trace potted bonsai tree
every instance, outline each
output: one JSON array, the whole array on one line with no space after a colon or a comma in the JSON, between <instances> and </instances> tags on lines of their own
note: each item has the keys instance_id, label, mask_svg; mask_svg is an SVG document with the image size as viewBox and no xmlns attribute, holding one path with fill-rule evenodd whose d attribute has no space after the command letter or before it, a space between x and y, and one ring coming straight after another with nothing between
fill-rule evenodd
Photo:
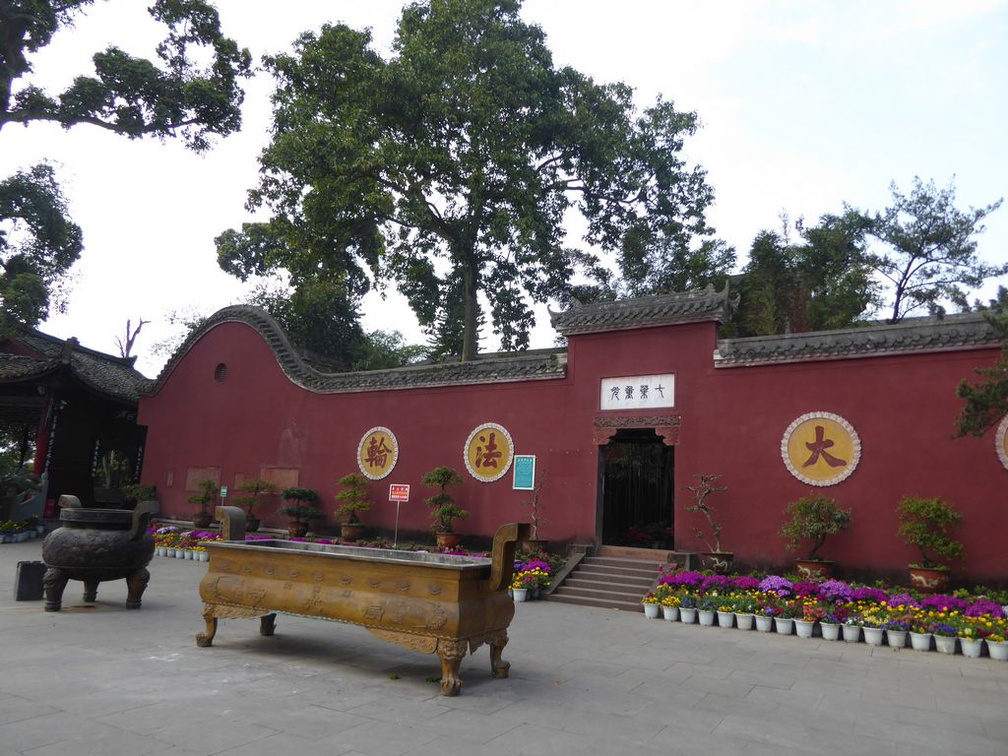
<instances>
[{"instance_id":1,"label":"potted bonsai tree","mask_svg":"<svg viewBox=\"0 0 1008 756\"><path fill-rule=\"evenodd\" d=\"M135 507L138 503L147 503L151 505L149 508L152 514L158 513L159 505L156 494L156 484L142 484L138 483L129 485L122 487L122 492L126 502Z\"/></svg>"},{"instance_id":2,"label":"potted bonsai tree","mask_svg":"<svg viewBox=\"0 0 1008 756\"><path fill-rule=\"evenodd\" d=\"M198 485L198 493L193 494L188 497L187 502L199 505L199 510L193 515L192 520L194 527L199 528L205 528L209 526L213 520L213 516L210 510L210 505L216 502L218 494L218 483L212 479L208 478L201 481Z\"/></svg>"},{"instance_id":3,"label":"potted bonsai tree","mask_svg":"<svg viewBox=\"0 0 1008 756\"><path fill-rule=\"evenodd\" d=\"M244 482L236 488L242 495L235 498L234 504L246 508L246 531L257 532L262 522L253 513L254 506L263 498L277 492L276 486L272 482L259 478L252 478Z\"/></svg>"},{"instance_id":4,"label":"potted bonsai tree","mask_svg":"<svg viewBox=\"0 0 1008 756\"><path fill-rule=\"evenodd\" d=\"M822 494L802 497L788 504L785 512L791 517L780 528L779 534L788 540L787 548L791 551L797 550L800 541L811 541L811 546L804 558L796 560L796 571L804 580L824 579L830 575L832 562L820 558L818 554L828 536L843 532L849 529L851 518L851 511L838 508L835 500Z\"/></svg>"},{"instance_id":5,"label":"potted bonsai tree","mask_svg":"<svg viewBox=\"0 0 1008 756\"><path fill-rule=\"evenodd\" d=\"M909 565L911 586L928 593L944 591L949 581L948 561L963 555L963 544L953 537L953 533L960 523L962 518L955 508L940 498L927 499L909 496L901 500L898 510L900 523L898 534L907 544L918 548L921 562Z\"/></svg>"},{"instance_id":6,"label":"potted bonsai tree","mask_svg":"<svg viewBox=\"0 0 1008 756\"><path fill-rule=\"evenodd\" d=\"M346 520L341 524L341 540L352 543L360 538L363 532L363 527L357 513L370 509L372 502L367 492L368 481L361 473L351 473L340 478L338 482L342 489L335 497L341 503L337 511L337 516Z\"/></svg>"},{"instance_id":7,"label":"potted bonsai tree","mask_svg":"<svg viewBox=\"0 0 1008 756\"><path fill-rule=\"evenodd\" d=\"M303 537L307 534L311 521L325 518L325 514L318 508L319 496L314 489L299 487L290 487L284 489L281 494L282 498L289 503L278 509L279 513L290 517L291 521L288 525L288 533L290 537Z\"/></svg>"},{"instance_id":8,"label":"potted bonsai tree","mask_svg":"<svg viewBox=\"0 0 1008 756\"><path fill-rule=\"evenodd\" d=\"M701 567L720 573L727 573L733 561L733 552L723 552L720 537L723 525L715 515L714 509L708 498L711 494L727 491L729 487L715 485L721 476L717 474L695 474L697 481L696 485L685 487L693 494L694 504L685 508L688 512L700 512L706 520L710 531L710 537L699 528L695 532L697 537L707 546L708 551L700 554Z\"/></svg>"},{"instance_id":9,"label":"potted bonsai tree","mask_svg":"<svg viewBox=\"0 0 1008 756\"><path fill-rule=\"evenodd\" d=\"M461 537L453 531L453 521L468 517L469 512L458 507L446 490L448 486L460 485L462 480L458 473L452 468L445 466L440 466L423 475L420 482L425 486L439 489L438 493L425 500L426 505L430 507L434 523L432 529L435 534L437 545L440 549L452 548L458 545Z\"/></svg>"}]
</instances>

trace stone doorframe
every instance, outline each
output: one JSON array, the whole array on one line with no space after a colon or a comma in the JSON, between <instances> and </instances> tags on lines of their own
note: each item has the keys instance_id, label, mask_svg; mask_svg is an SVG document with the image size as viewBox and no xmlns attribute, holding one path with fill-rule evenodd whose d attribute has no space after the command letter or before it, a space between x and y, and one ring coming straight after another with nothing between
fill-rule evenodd
<instances>
[{"instance_id":1,"label":"stone doorframe","mask_svg":"<svg viewBox=\"0 0 1008 756\"><path fill-rule=\"evenodd\" d=\"M640 415L628 416L609 416L595 417L593 427L593 438L595 446L605 446L620 429L653 428L658 436L663 439L665 445L670 446L678 444L681 421L681 417L677 415Z\"/></svg>"}]
</instances>

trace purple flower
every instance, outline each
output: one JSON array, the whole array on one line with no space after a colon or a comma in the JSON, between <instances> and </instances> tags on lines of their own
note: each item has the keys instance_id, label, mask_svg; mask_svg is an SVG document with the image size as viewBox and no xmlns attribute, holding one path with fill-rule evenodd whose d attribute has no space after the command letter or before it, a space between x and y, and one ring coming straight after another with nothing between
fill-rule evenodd
<instances>
[{"instance_id":1,"label":"purple flower","mask_svg":"<svg viewBox=\"0 0 1008 756\"><path fill-rule=\"evenodd\" d=\"M759 585L759 590L766 592L771 591L782 597L790 595L794 584L782 576L772 575L765 578Z\"/></svg>"},{"instance_id":2,"label":"purple flower","mask_svg":"<svg viewBox=\"0 0 1008 756\"><path fill-rule=\"evenodd\" d=\"M810 582L798 582L793 585L793 592L796 597L818 596L819 590L818 584Z\"/></svg>"},{"instance_id":3,"label":"purple flower","mask_svg":"<svg viewBox=\"0 0 1008 756\"><path fill-rule=\"evenodd\" d=\"M862 586L853 590L851 597L853 601L861 601L879 603L887 600L887 594L883 590L866 586Z\"/></svg>"},{"instance_id":4,"label":"purple flower","mask_svg":"<svg viewBox=\"0 0 1008 756\"><path fill-rule=\"evenodd\" d=\"M909 594L904 593L900 594L894 594L888 597L887 603L891 606L899 606L901 605L909 607L919 607L919 604L916 599Z\"/></svg>"},{"instance_id":5,"label":"purple flower","mask_svg":"<svg viewBox=\"0 0 1008 756\"><path fill-rule=\"evenodd\" d=\"M700 590L704 592L712 592L727 591L730 587L731 581L729 577L724 575L713 575L706 576L700 586Z\"/></svg>"},{"instance_id":6,"label":"purple flower","mask_svg":"<svg viewBox=\"0 0 1008 756\"><path fill-rule=\"evenodd\" d=\"M548 563L538 558L533 558L524 564L522 571L528 571L536 569L539 569L548 574L550 573L550 567Z\"/></svg>"},{"instance_id":7,"label":"purple flower","mask_svg":"<svg viewBox=\"0 0 1008 756\"><path fill-rule=\"evenodd\" d=\"M823 582L819 585L819 594L822 599L829 601L834 601L838 600L846 602L851 599L852 592L850 586L846 583L842 581L834 579L830 579Z\"/></svg>"},{"instance_id":8,"label":"purple flower","mask_svg":"<svg viewBox=\"0 0 1008 756\"><path fill-rule=\"evenodd\" d=\"M938 611L958 611L962 612L966 610L968 606L968 602L951 595L940 594L936 594L923 599L920 603L921 609L932 609Z\"/></svg>"},{"instance_id":9,"label":"purple flower","mask_svg":"<svg viewBox=\"0 0 1008 756\"><path fill-rule=\"evenodd\" d=\"M1002 606L994 602L987 599L979 599L969 606L965 612L965 616L970 617L976 617L988 615L994 618L1000 618L1004 616Z\"/></svg>"},{"instance_id":10,"label":"purple flower","mask_svg":"<svg viewBox=\"0 0 1008 756\"><path fill-rule=\"evenodd\" d=\"M701 573L693 571L682 571L665 575L660 580L661 583L674 586L696 588L703 582L704 577Z\"/></svg>"},{"instance_id":11,"label":"purple flower","mask_svg":"<svg viewBox=\"0 0 1008 756\"><path fill-rule=\"evenodd\" d=\"M748 591L757 589L759 585L759 581L758 579L748 575L741 575L733 579L732 582L733 587L739 590Z\"/></svg>"}]
</instances>

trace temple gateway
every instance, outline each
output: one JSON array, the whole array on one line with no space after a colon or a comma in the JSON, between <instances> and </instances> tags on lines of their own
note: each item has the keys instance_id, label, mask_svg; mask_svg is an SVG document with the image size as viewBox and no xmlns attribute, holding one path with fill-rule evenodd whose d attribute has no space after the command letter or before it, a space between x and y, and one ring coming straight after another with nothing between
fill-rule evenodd
<instances>
[{"instance_id":1,"label":"temple gateway","mask_svg":"<svg viewBox=\"0 0 1008 756\"><path fill-rule=\"evenodd\" d=\"M625 544L704 552L706 521L690 508L697 474L716 474L725 490L709 497L722 526L721 543L740 564L753 567L786 565L793 559L778 533L788 501L819 491L853 512L851 530L830 540L823 555L846 568L903 575L917 554L897 537L897 504L906 495L944 498L964 516L958 535L966 546L959 574L978 581L1004 579L1004 546L997 534L1008 532L1004 491L1008 476L1008 423L982 438L951 438L962 402L955 394L956 383L995 362L1000 346L990 325L974 313L847 329L719 341L718 326L729 315L729 293L710 290L582 306L551 316L554 329L568 340L566 348L483 355L475 360L352 373L328 373L302 357L269 315L248 306L222 308L185 342L139 401L138 422L148 430L142 480L156 483L163 515L189 519L195 507L186 500L207 477L230 489L253 477L317 490L333 524L339 477L358 470L368 477L375 505L361 518L370 529L390 534L398 519L399 534L429 531L432 519L422 500L435 492L419 483L424 473L443 464L459 471L465 482L450 493L471 515L456 528L468 538L490 537L501 523L529 519L531 494L538 495L539 537L556 544ZM268 527L286 524L273 500L255 511ZM398 505L389 499L393 485L401 499L407 484L409 500Z\"/></svg>"}]
</instances>

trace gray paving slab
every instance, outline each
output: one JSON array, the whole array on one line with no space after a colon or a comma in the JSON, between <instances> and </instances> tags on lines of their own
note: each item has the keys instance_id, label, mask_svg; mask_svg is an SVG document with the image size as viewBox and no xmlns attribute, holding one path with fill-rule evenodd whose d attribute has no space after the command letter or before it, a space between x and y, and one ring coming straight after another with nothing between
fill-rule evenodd
<instances>
[{"instance_id":1,"label":"gray paving slab","mask_svg":"<svg viewBox=\"0 0 1008 756\"><path fill-rule=\"evenodd\" d=\"M281 615L274 638L260 637L255 620L222 620L213 648L198 649L193 638L202 628L197 586L205 565L155 557L142 610L127 612L125 582L102 584L96 605L82 603L79 584L69 585L63 612L44 613L41 602L14 602L13 585L17 561L40 559L40 543L0 545L0 756L58 756L62 754L189 756L277 754L359 756L578 754L726 754L752 756L834 752L896 756L1008 754L1008 663L927 653L648 620L637 614L543 602L519 604L505 656L512 664L510 679L492 679L486 648L463 661L463 695L449 699L439 695L437 659L383 643L361 628Z\"/></svg>"}]
</instances>

